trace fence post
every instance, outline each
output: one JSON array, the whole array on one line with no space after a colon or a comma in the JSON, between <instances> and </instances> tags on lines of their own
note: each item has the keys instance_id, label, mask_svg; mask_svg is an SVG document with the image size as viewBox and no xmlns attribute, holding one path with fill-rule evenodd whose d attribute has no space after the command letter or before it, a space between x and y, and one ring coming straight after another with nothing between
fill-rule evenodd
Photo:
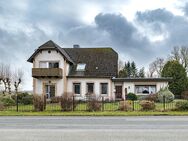
<instances>
[{"instance_id":1,"label":"fence post","mask_svg":"<svg viewBox=\"0 0 188 141\"><path fill-rule=\"evenodd\" d=\"M72 107L72 111L74 111L74 101L75 99L73 94L73 98Z\"/></svg>"},{"instance_id":2,"label":"fence post","mask_svg":"<svg viewBox=\"0 0 188 141\"><path fill-rule=\"evenodd\" d=\"M104 111L104 97L102 95L102 111Z\"/></svg>"},{"instance_id":3,"label":"fence post","mask_svg":"<svg viewBox=\"0 0 188 141\"><path fill-rule=\"evenodd\" d=\"M133 112L135 110L134 107L134 100L132 100L132 106Z\"/></svg>"},{"instance_id":4,"label":"fence post","mask_svg":"<svg viewBox=\"0 0 188 141\"><path fill-rule=\"evenodd\" d=\"M18 113L19 108L18 110L18 93L16 91L16 110Z\"/></svg>"},{"instance_id":5,"label":"fence post","mask_svg":"<svg viewBox=\"0 0 188 141\"><path fill-rule=\"evenodd\" d=\"M166 104L165 98L165 94L163 97L163 109L165 112L165 106L166 108L165 104Z\"/></svg>"}]
</instances>

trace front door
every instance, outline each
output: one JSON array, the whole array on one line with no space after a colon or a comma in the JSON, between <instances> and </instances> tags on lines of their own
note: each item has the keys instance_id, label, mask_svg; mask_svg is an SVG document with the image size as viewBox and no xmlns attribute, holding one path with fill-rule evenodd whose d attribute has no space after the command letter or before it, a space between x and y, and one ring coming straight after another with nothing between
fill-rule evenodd
<instances>
[{"instance_id":1,"label":"front door","mask_svg":"<svg viewBox=\"0 0 188 141\"><path fill-rule=\"evenodd\" d=\"M115 86L116 91L115 94L116 99L122 99L122 86Z\"/></svg>"},{"instance_id":2,"label":"front door","mask_svg":"<svg viewBox=\"0 0 188 141\"><path fill-rule=\"evenodd\" d=\"M45 85L45 92L47 99L53 97L55 97L55 85Z\"/></svg>"}]
</instances>

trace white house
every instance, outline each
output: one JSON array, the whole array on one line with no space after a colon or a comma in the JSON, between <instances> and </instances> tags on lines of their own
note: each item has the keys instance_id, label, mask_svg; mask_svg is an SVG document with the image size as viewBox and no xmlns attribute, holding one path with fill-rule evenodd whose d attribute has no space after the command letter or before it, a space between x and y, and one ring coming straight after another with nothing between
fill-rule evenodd
<instances>
[{"instance_id":1,"label":"white house","mask_svg":"<svg viewBox=\"0 0 188 141\"><path fill-rule=\"evenodd\" d=\"M155 93L160 90L160 88L166 87L168 84L169 78L118 78L118 54L111 48L80 48L79 45L74 45L73 48L62 48L52 41L50 40L39 47L32 55L27 61L33 63L32 73L33 81L33 94L47 95L47 99L56 96L60 96L66 92L75 93L76 97L80 99L84 98L87 93L93 93L98 96L102 96L110 100L120 99L124 99L126 94L130 92L138 94L148 94Z\"/></svg>"}]
</instances>

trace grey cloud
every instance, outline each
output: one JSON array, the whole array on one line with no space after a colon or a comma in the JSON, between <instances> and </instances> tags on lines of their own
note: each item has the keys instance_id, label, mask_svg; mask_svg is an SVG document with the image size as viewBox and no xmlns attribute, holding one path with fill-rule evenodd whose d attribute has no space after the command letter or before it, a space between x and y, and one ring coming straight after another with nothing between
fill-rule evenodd
<instances>
[{"instance_id":1,"label":"grey cloud","mask_svg":"<svg viewBox=\"0 0 188 141\"><path fill-rule=\"evenodd\" d=\"M149 48L148 48L150 45L150 43L147 38L144 37L139 34L136 28L136 27L133 26L133 24L127 21L126 18L119 14L120 15L114 14L100 14L96 16L95 21L99 29L104 30L110 34L111 39L113 42L113 47L117 48L118 52L119 51L125 52L125 56L127 54L129 54L129 56L133 56L130 54L135 54L135 59L137 59L141 57L142 56L143 58L143 53L153 51Z\"/></svg>"},{"instance_id":2,"label":"grey cloud","mask_svg":"<svg viewBox=\"0 0 188 141\"><path fill-rule=\"evenodd\" d=\"M149 10L142 12L140 12L140 11L136 13L136 16L137 20L142 22L145 21L150 23L158 21L159 22L160 22L164 23L169 22L173 19L174 15L170 12L165 9L159 9L161 8L153 10Z\"/></svg>"},{"instance_id":3,"label":"grey cloud","mask_svg":"<svg viewBox=\"0 0 188 141\"><path fill-rule=\"evenodd\" d=\"M188 2L186 3L185 4L185 5L182 9L186 16L188 16Z\"/></svg>"},{"instance_id":4,"label":"grey cloud","mask_svg":"<svg viewBox=\"0 0 188 141\"><path fill-rule=\"evenodd\" d=\"M153 10L142 12L137 12L137 19L136 19L138 22L146 24L146 26L149 25L153 25L147 27L151 27L153 31L161 31L158 33L162 33L167 32L168 34L168 38L163 42L165 42L167 46L181 45L187 45L188 43L187 37L186 37L188 34L188 22L185 17L181 16L178 16L174 15L170 12L164 9L156 9L158 10Z\"/></svg>"},{"instance_id":5,"label":"grey cloud","mask_svg":"<svg viewBox=\"0 0 188 141\"><path fill-rule=\"evenodd\" d=\"M95 21L99 29L105 30L105 31L109 32L109 34L113 37L111 38L116 38L116 40L114 40L120 44L128 44L128 43L131 39L133 35L133 34L136 30L132 25L132 24L127 21L124 17L120 15L110 14L100 14L95 17Z\"/></svg>"}]
</instances>

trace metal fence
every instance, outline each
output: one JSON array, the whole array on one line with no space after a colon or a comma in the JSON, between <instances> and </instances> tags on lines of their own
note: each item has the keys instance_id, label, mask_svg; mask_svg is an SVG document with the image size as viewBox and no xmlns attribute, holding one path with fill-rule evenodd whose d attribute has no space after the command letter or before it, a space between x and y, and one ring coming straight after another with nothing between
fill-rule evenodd
<instances>
[{"instance_id":1,"label":"metal fence","mask_svg":"<svg viewBox=\"0 0 188 141\"><path fill-rule=\"evenodd\" d=\"M102 97L98 100L97 100L92 103L91 103L92 101L91 100L87 98L80 100L78 100L74 97L72 97L72 101L70 103L69 101L69 106L72 108L66 111L95 111L95 109L92 110L91 108L95 106L98 108L96 111L121 111L121 103L124 102L119 100L113 101L109 101L104 99L104 97ZM162 102L156 102L154 103L155 107L153 110L154 111L159 111L174 110L176 107L176 103L179 102L187 101L188 100L178 99L180 100L176 99L174 101L170 102L167 103L165 100ZM19 103L15 104L17 105L10 106L6 106L4 110L5 111L12 111L29 112L34 111L36 110L33 105L33 104L26 105ZM60 105L62 105L61 101L58 102L46 101L46 104L44 110L47 111L53 112L58 111L63 111L62 106ZM126 102L129 103L129 111L142 111L143 109L143 108L140 103L141 101L138 100L136 101L127 100ZM90 104L90 108L89 106Z\"/></svg>"}]
</instances>

